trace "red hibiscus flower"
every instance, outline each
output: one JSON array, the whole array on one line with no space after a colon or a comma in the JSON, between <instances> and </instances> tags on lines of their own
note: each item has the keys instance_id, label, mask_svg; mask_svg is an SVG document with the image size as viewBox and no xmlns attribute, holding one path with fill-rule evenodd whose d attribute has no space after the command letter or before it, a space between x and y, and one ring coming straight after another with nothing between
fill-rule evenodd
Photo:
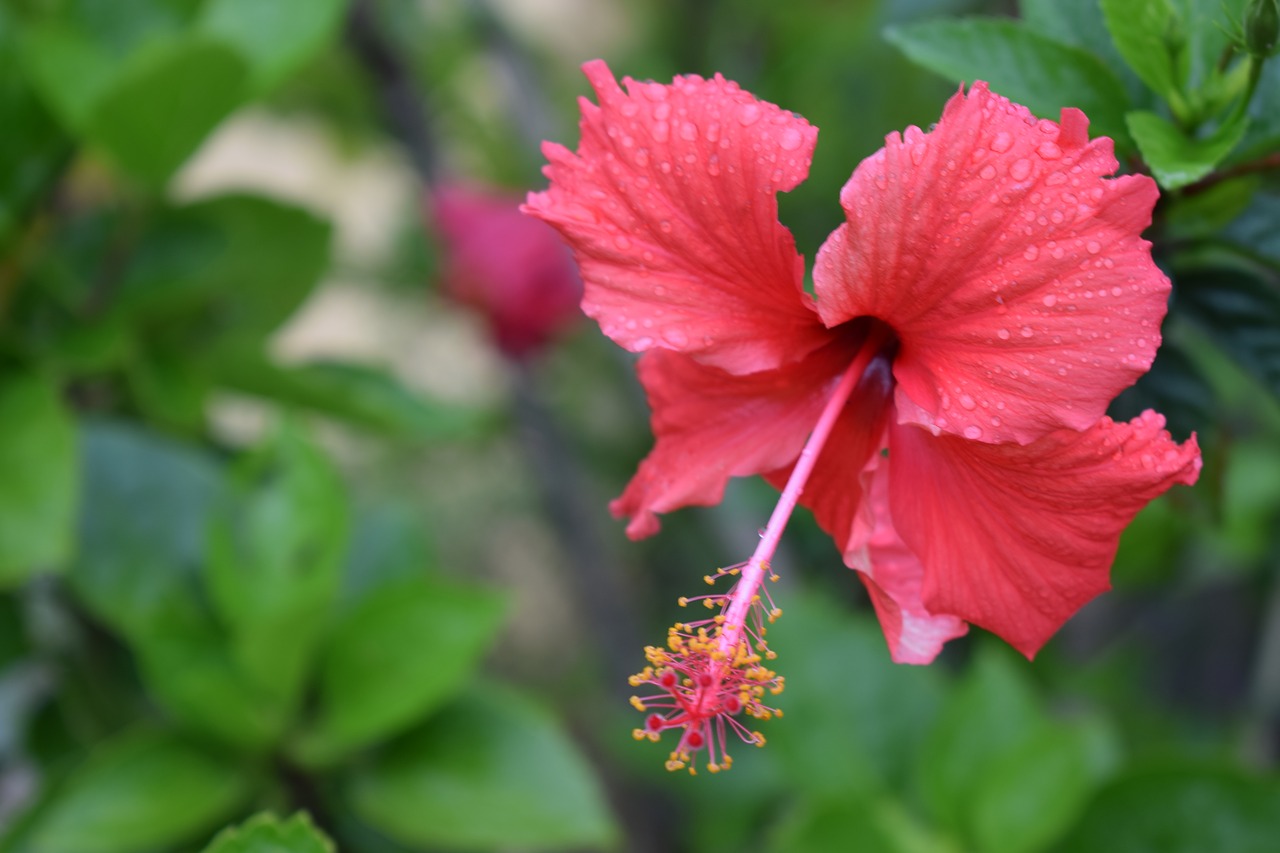
<instances>
[{"instance_id":1,"label":"red hibiscus flower","mask_svg":"<svg viewBox=\"0 0 1280 853\"><path fill-rule=\"evenodd\" d=\"M755 98L724 78L678 77L669 85L615 80L602 61L584 66L600 104L583 101L579 151L546 143L548 190L530 195L524 210L558 228L576 253L585 283L584 309L616 343L643 354L637 369L652 406L656 446L613 507L636 539L656 532L658 512L720 501L728 477L761 474L779 487L788 480L809 434L840 386L833 424L807 478L787 490L812 511L869 589L895 661L929 662L945 641L979 624L1031 657L1078 607L1105 589L1120 532L1144 505L1175 483L1194 483L1201 464L1195 439L1177 445L1153 411L1122 424L1103 416L1111 399L1148 369L1156 353L1170 285L1139 235L1149 222L1158 189L1147 176L1108 177L1118 168L1109 138L1088 139L1084 113L1065 108L1059 123L1037 118L978 83L951 98L934 130L909 129L859 165L839 197L846 217L818 252L810 297L790 232L777 221L776 195L805 179L818 132L802 118ZM702 715L702 700L673 694L676 710L648 726L654 731ZM670 670L671 653L660 651L647 683L672 692ZM734 644L739 642L741 610L728 616Z\"/></svg>"},{"instance_id":2,"label":"red hibiscus flower","mask_svg":"<svg viewBox=\"0 0 1280 853\"><path fill-rule=\"evenodd\" d=\"M455 299L478 310L485 317L497 345L507 356L522 360L546 344L576 317L583 287L566 248L553 230L520 214L518 200L492 190L447 185L430 198L434 223L443 241L443 279L446 292Z\"/></svg>"}]
</instances>

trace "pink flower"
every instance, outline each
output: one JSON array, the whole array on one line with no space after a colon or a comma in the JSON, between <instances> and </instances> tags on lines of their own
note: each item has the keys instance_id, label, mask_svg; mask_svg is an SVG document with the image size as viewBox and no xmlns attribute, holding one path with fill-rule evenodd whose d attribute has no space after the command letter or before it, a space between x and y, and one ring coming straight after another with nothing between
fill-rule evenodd
<instances>
[{"instance_id":1,"label":"pink flower","mask_svg":"<svg viewBox=\"0 0 1280 853\"><path fill-rule=\"evenodd\" d=\"M582 284L568 251L554 230L519 213L519 200L493 191L448 185L431 198L435 225L443 239L445 290L455 299L478 310L485 318L500 349L509 356L521 360L545 345L577 317Z\"/></svg>"},{"instance_id":2,"label":"pink flower","mask_svg":"<svg viewBox=\"0 0 1280 853\"><path fill-rule=\"evenodd\" d=\"M977 623L1031 657L1075 610L1105 589L1119 533L1144 505L1175 483L1194 483L1201 464L1196 440L1175 444L1153 411L1122 424L1103 416L1110 400L1149 368L1158 346L1169 286L1141 237L1158 194L1147 176L1107 177L1117 169L1110 139L1088 140L1086 116L1066 108L1059 122L1038 119L977 83L952 98L931 133L912 127L860 164L839 196L846 217L817 253L813 299L803 289L803 261L777 217L776 195L805 179L818 131L801 118L755 98L724 78L678 77L670 86L624 80L624 92L602 61L584 67L600 103L583 102L579 151L547 143L549 189L530 195L525 210L558 228L575 251L585 282L584 309L613 340L642 356L638 370L651 402L656 445L613 508L636 538L656 532L658 512L720 501L728 477L761 474L777 486L787 481L808 435L852 364L859 373L810 474L795 489L869 589L895 661L929 662L947 640Z\"/></svg>"}]
</instances>

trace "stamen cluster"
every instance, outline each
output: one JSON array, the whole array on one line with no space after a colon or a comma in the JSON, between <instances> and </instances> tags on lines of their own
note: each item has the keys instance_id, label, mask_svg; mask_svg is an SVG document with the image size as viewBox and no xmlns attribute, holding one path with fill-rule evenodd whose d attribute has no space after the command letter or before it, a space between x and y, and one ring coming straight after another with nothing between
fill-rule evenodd
<instances>
[{"instance_id":1,"label":"stamen cluster","mask_svg":"<svg viewBox=\"0 0 1280 853\"><path fill-rule=\"evenodd\" d=\"M712 618L677 623L669 629L666 646L647 646L645 652L649 666L630 678L630 685L657 688L655 693L630 698L635 709L649 712L643 727L634 730L634 738L658 741L663 730L677 728L683 731L665 766L672 771L687 769L696 776L693 754L707 749L707 768L712 774L733 765L726 746L728 731L749 745L763 746L766 738L740 721L743 715L765 721L783 712L764 703L767 696L781 694L785 680L762 662L777 658L766 642L767 625L782 615L761 583L756 590L739 589L737 583L726 593L678 599L681 607L698 606L719 611ZM737 594L750 594L750 603L741 624L730 624L727 614ZM703 578L710 586L722 577L741 575L742 564L718 571ZM769 580L777 581L777 574L768 574Z\"/></svg>"}]
</instances>

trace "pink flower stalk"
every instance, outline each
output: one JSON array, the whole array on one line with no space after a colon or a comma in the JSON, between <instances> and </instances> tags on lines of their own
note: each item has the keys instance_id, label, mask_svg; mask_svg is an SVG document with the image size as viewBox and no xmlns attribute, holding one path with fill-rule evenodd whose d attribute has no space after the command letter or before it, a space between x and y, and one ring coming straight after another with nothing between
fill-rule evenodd
<instances>
[{"instance_id":1,"label":"pink flower stalk","mask_svg":"<svg viewBox=\"0 0 1280 853\"><path fill-rule=\"evenodd\" d=\"M519 213L519 200L493 190L453 186L443 187L429 199L432 217L443 242L443 279L446 292L458 301L474 308L484 316L499 348L510 358L522 360L542 348L578 316L582 284L569 252L554 230Z\"/></svg>"},{"instance_id":2,"label":"pink flower stalk","mask_svg":"<svg viewBox=\"0 0 1280 853\"><path fill-rule=\"evenodd\" d=\"M637 369L651 404L656 445L613 508L636 539L658 531L657 513L721 500L728 477L760 474L785 489L763 541L707 635L710 651L680 652L677 666L662 657L636 679L657 687L675 709L644 729L685 728L674 762L719 731L704 697L724 697L715 685L754 641L742 628L793 502L808 506L866 585L896 662L927 663L971 622L996 633L1030 658L1077 608L1104 590L1120 532L1143 506L1175 483L1193 484L1202 465L1196 441L1175 444L1154 411L1122 424L1104 417L1108 402L1151 366L1170 287L1141 236L1159 192L1147 176L1108 177L1118 168L1109 138L1089 140L1084 113L1064 108L1059 122L1040 120L978 83L952 97L931 133L912 127L860 164L839 196L846 218L820 249L813 272L815 300L803 290L804 263L777 217L776 195L806 178L817 131L802 118L755 98L724 78L677 77L672 84L617 82L602 61L584 66L600 104L583 101L579 150L546 143L548 190L531 194L523 210L557 227L574 250L585 280L583 307L620 346L643 354Z\"/></svg>"}]
</instances>

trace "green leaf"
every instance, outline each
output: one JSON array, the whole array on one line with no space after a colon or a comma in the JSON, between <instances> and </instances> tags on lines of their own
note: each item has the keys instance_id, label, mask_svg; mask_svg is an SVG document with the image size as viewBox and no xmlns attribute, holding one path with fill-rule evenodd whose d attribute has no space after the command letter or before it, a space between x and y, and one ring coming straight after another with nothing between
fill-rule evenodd
<instances>
[{"instance_id":1,"label":"green leaf","mask_svg":"<svg viewBox=\"0 0 1280 853\"><path fill-rule=\"evenodd\" d=\"M492 433L499 420L494 413L431 400L411 391L385 370L350 363L320 362L288 367L277 365L256 354L246 354L220 360L215 366L218 381L227 388L305 409L395 436L423 441L443 441L478 438Z\"/></svg>"},{"instance_id":2,"label":"green leaf","mask_svg":"<svg viewBox=\"0 0 1280 853\"><path fill-rule=\"evenodd\" d=\"M4 246L10 233L18 227L38 197L43 193L70 156L71 146L61 129L41 103L25 78L16 68L15 24L8 9L0 6L0 66L6 70L0 77L0 126L6 129L0 136L0 247Z\"/></svg>"},{"instance_id":3,"label":"green leaf","mask_svg":"<svg viewBox=\"0 0 1280 853\"><path fill-rule=\"evenodd\" d=\"M215 755L170 732L144 730L128 733L104 743L52 793L32 829L28 850L32 853L129 853L191 841L227 817L248 795L250 778L242 768L224 756Z\"/></svg>"},{"instance_id":4,"label":"green leaf","mask_svg":"<svg viewBox=\"0 0 1280 853\"><path fill-rule=\"evenodd\" d=\"M279 697L282 704L291 704L297 697L338 590L347 542L348 518L343 486L328 459L293 427L286 426L260 450L244 460L219 514L211 522L205 574L207 590L230 637L232 652L241 670L262 689Z\"/></svg>"},{"instance_id":5,"label":"green leaf","mask_svg":"<svg viewBox=\"0 0 1280 853\"><path fill-rule=\"evenodd\" d=\"M1113 43L1098 0L1018 0L1019 15L1026 25L1047 38L1082 49L1095 55L1121 80L1131 101L1144 106L1154 98L1147 87L1132 71Z\"/></svg>"},{"instance_id":6,"label":"green leaf","mask_svg":"<svg viewBox=\"0 0 1280 853\"><path fill-rule=\"evenodd\" d=\"M225 829L214 838L201 853L336 853L336 848L331 840L315 827L306 812L300 812L283 821L271 813L258 814L239 825Z\"/></svg>"},{"instance_id":7,"label":"green leaf","mask_svg":"<svg viewBox=\"0 0 1280 853\"><path fill-rule=\"evenodd\" d=\"M1280 785L1273 779L1259 779L1228 769L1183 767L1132 771L1100 791L1062 848L1063 853L1199 853L1206 851L1230 851L1234 853L1272 853L1280 836Z\"/></svg>"},{"instance_id":8,"label":"green leaf","mask_svg":"<svg viewBox=\"0 0 1280 853\"><path fill-rule=\"evenodd\" d=\"M611 846L618 833L589 765L551 716L518 694L492 686L474 691L432 719L430 723L386 747L354 772L350 786L351 803L360 817L404 845L480 850L504 847L539 850Z\"/></svg>"},{"instance_id":9,"label":"green leaf","mask_svg":"<svg viewBox=\"0 0 1280 853\"><path fill-rule=\"evenodd\" d=\"M141 243L111 309L145 329L154 349L200 354L209 370L235 349L260 350L265 337L291 316L308 296L328 266L331 226L303 209L259 197L233 194L166 211Z\"/></svg>"},{"instance_id":10,"label":"green leaf","mask_svg":"<svg viewBox=\"0 0 1280 853\"><path fill-rule=\"evenodd\" d=\"M866 800L843 798L835 802L803 800L771 831L765 850L778 852L855 850L862 853L958 853L957 848L923 829L901 803L889 798Z\"/></svg>"},{"instance_id":11,"label":"green leaf","mask_svg":"<svg viewBox=\"0 0 1280 853\"><path fill-rule=\"evenodd\" d=\"M265 688L244 673L235 659L229 640L207 613L175 607L175 612L165 616L145 633L132 637L131 645L139 660L142 677L148 691L166 711L185 726L239 749L259 751L278 742L291 718L293 708L275 687Z\"/></svg>"},{"instance_id":12,"label":"green leaf","mask_svg":"<svg viewBox=\"0 0 1280 853\"><path fill-rule=\"evenodd\" d=\"M1084 726L1052 726L1044 727L993 762L988 771L976 778L971 817L978 848L987 853L1030 853L1044 849L1075 822L1098 782L1101 768L1094 766L1091 741L1094 735Z\"/></svg>"},{"instance_id":13,"label":"green leaf","mask_svg":"<svg viewBox=\"0 0 1280 853\"><path fill-rule=\"evenodd\" d=\"M1204 270L1175 277L1178 290L1177 310L1206 330L1216 345L1275 395L1280 396L1280 288L1247 272L1235 270Z\"/></svg>"},{"instance_id":14,"label":"green leaf","mask_svg":"<svg viewBox=\"0 0 1280 853\"><path fill-rule=\"evenodd\" d=\"M93 423L83 431L84 489L80 528L81 549L71 564L68 580L78 599L99 619L124 636L139 659L141 674L149 691L167 711L188 726L239 747L258 748L274 742L287 721L284 708L246 678L229 655L228 644L200 598L197 583L203 560L207 526L223 485L220 469L210 455L134 428Z\"/></svg>"},{"instance_id":15,"label":"green leaf","mask_svg":"<svg viewBox=\"0 0 1280 853\"><path fill-rule=\"evenodd\" d=\"M888 29L886 37L916 63L953 80L986 80L996 92L1028 107L1035 115L1056 119L1064 106L1082 109L1090 119L1092 135L1111 136L1120 148L1128 147L1128 133L1123 117L1128 105L1120 80L1096 57L1085 51L1048 38L1019 23L1002 19L971 18L962 20L934 20Z\"/></svg>"},{"instance_id":16,"label":"green leaf","mask_svg":"<svg viewBox=\"0 0 1280 853\"><path fill-rule=\"evenodd\" d=\"M152 186L161 187L222 119L243 101L246 71L243 63L233 51L218 42L189 38L178 40L133 57L111 86L95 103L85 129L91 139L109 151L114 161L132 176Z\"/></svg>"},{"instance_id":17,"label":"green leaf","mask_svg":"<svg viewBox=\"0 0 1280 853\"><path fill-rule=\"evenodd\" d=\"M62 405L56 385L35 376L0 376L0 494L0 586L14 584L44 569L59 569L71 552L77 497L77 450L74 424Z\"/></svg>"},{"instance_id":18,"label":"green leaf","mask_svg":"<svg viewBox=\"0 0 1280 853\"><path fill-rule=\"evenodd\" d=\"M348 5L343 0L211 0L203 6L199 28L235 47L248 62L251 69L251 87L256 94L267 92L316 55L333 36Z\"/></svg>"},{"instance_id":19,"label":"green leaf","mask_svg":"<svg viewBox=\"0 0 1280 853\"><path fill-rule=\"evenodd\" d=\"M436 578L422 578L390 585L372 593L335 624L319 666L320 716L296 747L300 758L312 763L330 762L348 752L407 729L456 695L468 682L500 627L503 611L502 599L492 592Z\"/></svg>"},{"instance_id":20,"label":"green leaf","mask_svg":"<svg viewBox=\"0 0 1280 853\"><path fill-rule=\"evenodd\" d=\"M84 468L83 496L79 527L81 547L70 565L69 582L81 600L97 617L127 637L138 637L167 620L198 612L192 585L201 564L206 525L213 503L221 487L221 473L211 456L136 428L101 423L89 425L82 433Z\"/></svg>"},{"instance_id":21,"label":"green leaf","mask_svg":"<svg viewBox=\"0 0 1280 853\"><path fill-rule=\"evenodd\" d=\"M872 620L859 619L816 596L790 597L783 616L769 629L770 647L780 655L776 663L786 675L787 690L777 699L786 717L761 727L768 740L767 750L774 752L801 790L817 795L837 797L897 787L904 781L919 748L920 734L934 721L941 703L941 684L934 669L896 665L888 658L882 633ZM848 725L850 718L860 720L857 726Z\"/></svg>"},{"instance_id":22,"label":"green leaf","mask_svg":"<svg viewBox=\"0 0 1280 853\"><path fill-rule=\"evenodd\" d=\"M1180 23L1176 11L1169 0L1101 0L1100 5L1113 42L1129 66L1150 88L1173 104L1183 106L1182 85L1176 59L1171 49L1171 39L1177 39Z\"/></svg>"},{"instance_id":23,"label":"green leaf","mask_svg":"<svg viewBox=\"0 0 1280 853\"><path fill-rule=\"evenodd\" d=\"M935 725L925 737L917 772L926 805L943 825L966 836L973 835L974 806L979 798L975 780L985 777L1005 755L1039 735L1047 720L1020 668L1026 664L1011 660L1011 655L984 645L972 664L964 680L948 699Z\"/></svg>"},{"instance_id":24,"label":"green leaf","mask_svg":"<svg viewBox=\"0 0 1280 853\"><path fill-rule=\"evenodd\" d=\"M1127 114L1126 119L1129 128L1143 158L1162 187L1167 190L1177 189L1192 183L1211 172L1215 166L1229 155L1244 135L1249 120L1244 112L1219 127L1210 135L1202 139L1192 139L1164 118L1151 112L1135 111Z\"/></svg>"}]
</instances>

